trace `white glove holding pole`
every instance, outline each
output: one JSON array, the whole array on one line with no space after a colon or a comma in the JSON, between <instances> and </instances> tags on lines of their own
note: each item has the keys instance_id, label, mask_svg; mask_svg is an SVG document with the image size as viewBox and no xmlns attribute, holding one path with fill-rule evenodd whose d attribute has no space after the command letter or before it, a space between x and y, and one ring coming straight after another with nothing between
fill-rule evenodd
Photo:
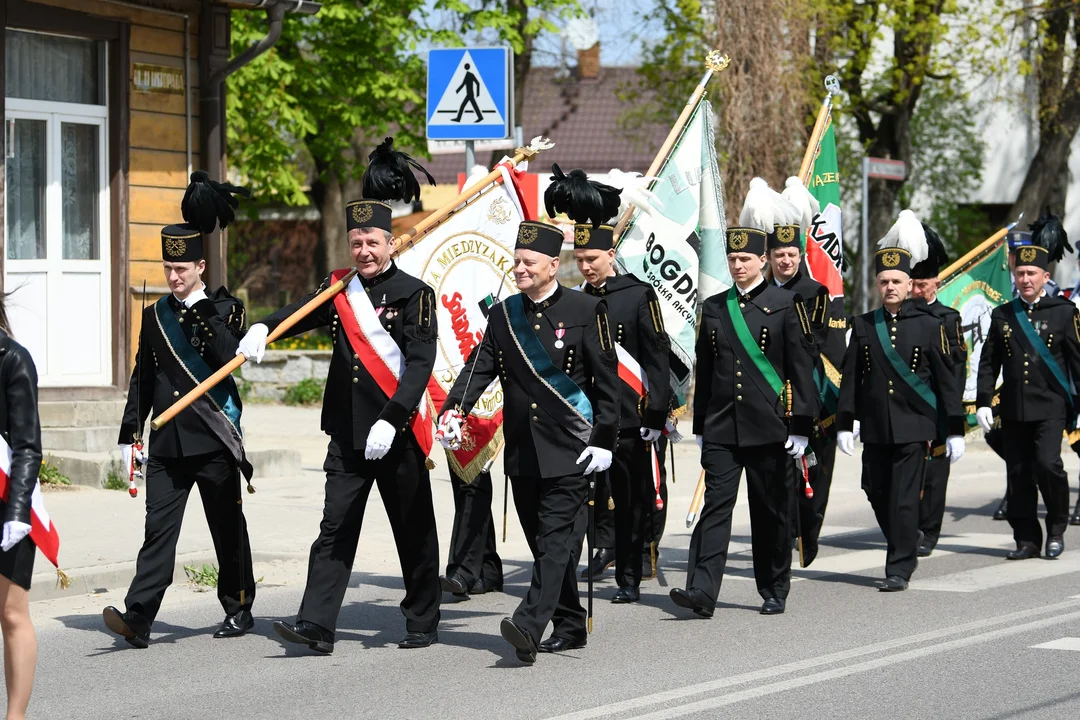
<instances>
[{"instance_id":1,"label":"white glove holding pole","mask_svg":"<svg viewBox=\"0 0 1080 720\"><path fill-rule=\"evenodd\" d=\"M640 431L641 438L647 443L655 442L661 436L661 431L653 429L642 427Z\"/></svg>"},{"instance_id":2,"label":"white glove holding pole","mask_svg":"<svg viewBox=\"0 0 1080 720\"><path fill-rule=\"evenodd\" d=\"M129 473L133 465L133 460L139 465L145 465L148 457L144 450L132 444L119 445L122 455L122 468L125 473ZM135 476L140 479L144 474L140 471L136 471Z\"/></svg>"},{"instance_id":3,"label":"white glove holding pole","mask_svg":"<svg viewBox=\"0 0 1080 720\"><path fill-rule=\"evenodd\" d=\"M365 452L365 458L368 460L378 460L384 457L388 452L397 434L395 429L387 420L379 420L372 426L367 438Z\"/></svg>"},{"instance_id":4,"label":"white glove holding pole","mask_svg":"<svg viewBox=\"0 0 1080 720\"><path fill-rule=\"evenodd\" d=\"M989 407L981 407L976 410L976 417L979 425L985 432L989 432L992 430L993 422L993 410Z\"/></svg>"},{"instance_id":5,"label":"white glove holding pole","mask_svg":"<svg viewBox=\"0 0 1080 720\"><path fill-rule=\"evenodd\" d=\"M9 521L3 524L2 535L2 539L0 539L0 550L6 552L10 550L30 533L31 525L18 521Z\"/></svg>"},{"instance_id":6,"label":"white glove holding pole","mask_svg":"<svg viewBox=\"0 0 1080 720\"><path fill-rule=\"evenodd\" d=\"M608 470L612 463L612 451L597 447L592 446L588 446L582 453L576 462L580 464L590 457L590 461L583 474L588 475L597 472L602 472Z\"/></svg>"},{"instance_id":7,"label":"white glove holding pole","mask_svg":"<svg viewBox=\"0 0 1080 720\"><path fill-rule=\"evenodd\" d=\"M435 437L440 443L444 449L455 450L459 448L462 440L462 416L460 412L456 410L447 410L441 417L438 424Z\"/></svg>"},{"instance_id":8,"label":"white glove holding pole","mask_svg":"<svg viewBox=\"0 0 1080 720\"><path fill-rule=\"evenodd\" d=\"M854 434L849 431L840 431L837 436L837 445L840 450L847 455L852 456L854 449Z\"/></svg>"},{"instance_id":9,"label":"white glove holding pole","mask_svg":"<svg viewBox=\"0 0 1080 720\"><path fill-rule=\"evenodd\" d=\"M257 364L261 362L264 356L269 331L267 326L260 323L256 323L250 327L248 331L239 343L236 353L238 355L242 354L249 360L254 360Z\"/></svg>"},{"instance_id":10,"label":"white glove holding pole","mask_svg":"<svg viewBox=\"0 0 1080 720\"><path fill-rule=\"evenodd\" d=\"M950 464L957 462L964 454L966 446L965 440L963 436L949 436L946 440L946 455L950 460Z\"/></svg>"},{"instance_id":11,"label":"white glove holding pole","mask_svg":"<svg viewBox=\"0 0 1080 720\"><path fill-rule=\"evenodd\" d=\"M808 437L796 435L789 435L785 447L789 455L798 460L802 458L808 445Z\"/></svg>"}]
</instances>

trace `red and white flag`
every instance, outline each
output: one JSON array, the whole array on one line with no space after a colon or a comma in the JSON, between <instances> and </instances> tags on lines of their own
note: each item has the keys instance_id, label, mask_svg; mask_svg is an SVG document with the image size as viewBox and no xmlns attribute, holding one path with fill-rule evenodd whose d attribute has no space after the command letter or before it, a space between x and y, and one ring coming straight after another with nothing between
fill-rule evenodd
<instances>
[{"instance_id":1,"label":"red and white flag","mask_svg":"<svg viewBox=\"0 0 1080 720\"><path fill-rule=\"evenodd\" d=\"M53 565L58 567L58 554L60 543L59 535L46 510L39 481L35 481L31 502L31 526L30 537L42 553ZM9 478L13 457L12 449L0 435L0 498L7 502L9 495Z\"/></svg>"}]
</instances>

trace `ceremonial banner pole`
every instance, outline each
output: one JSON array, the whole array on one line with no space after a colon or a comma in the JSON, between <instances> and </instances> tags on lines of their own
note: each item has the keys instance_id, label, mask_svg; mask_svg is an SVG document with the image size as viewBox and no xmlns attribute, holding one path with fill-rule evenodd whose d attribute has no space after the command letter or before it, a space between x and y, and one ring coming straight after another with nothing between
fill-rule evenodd
<instances>
[{"instance_id":1,"label":"ceremonial banner pole","mask_svg":"<svg viewBox=\"0 0 1080 720\"><path fill-rule=\"evenodd\" d=\"M397 238L397 244L392 255L397 256L412 246L432 230L458 212L490 185L503 182L502 172L498 167L478 182L471 185L451 201ZM242 354L236 356L207 379L195 387L151 422L151 430L158 430L246 362L246 357ZM267 337L267 346L278 339L297 323L343 290L357 272L353 268L348 274L315 297L278 325ZM554 146L545 138L536 136L526 148L518 148L511 161L513 165L533 158L540 152Z\"/></svg>"},{"instance_id":2,"label":"ceremonial banner pole","mask_svg":"<svg viewBox=\"0 0 1080 720\"><path fill-rule=\"evenodd\" d=\"M829 122L831 116L832 98L840 92L839 80L834 76L830 75L824 80L827 94L821 105L810 139L801 164L798 176L805 186L808 180L821 145L821 141Z\"/></svg>"},{"instance_id":3,"label":"ceremonial banner pole","mask_svg":"<svg viewBox=\"0 0 1080 720\"><path fill-rule=\"evenodd\" d=\"M663 165L698 104L706 92L706 86L714 73L724 70L730 63L730 58L720 54L718 50L713 50L707 56L705 62L707 70L687 102L644 177L653 177ZM622 234L634 213L635 208L630 207L619 220L614 230L615 241L617 246Z\"/></svg>"},{"instance_id":4,"label":"ceremonial banner pole","mask_svg":"<svg viewBox=\"0 0 1080 720\"><path fill-rule=\"evenodd\" d=\"M939 275L941 283L945 282L949 276L959 271L966 265L1003 239L1022 219L1024 213L1021 213L1017 220L998 231L942 271Z\"/></svg>"}]
</instances>

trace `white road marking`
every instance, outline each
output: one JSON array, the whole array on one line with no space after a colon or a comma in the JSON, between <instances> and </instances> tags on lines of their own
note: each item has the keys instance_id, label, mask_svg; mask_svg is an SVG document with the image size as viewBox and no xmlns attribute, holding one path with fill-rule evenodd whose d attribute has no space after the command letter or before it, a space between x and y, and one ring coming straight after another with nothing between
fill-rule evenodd
<instances>
[{"instance_id":1,"label":"white road marking","mask_svg":"<svg viewBox=\"0 0 1080 720\"><path fill-rule=\"evenodd\" d=\"M1080 652L1080 638L1070 637L1066 637L1046 643L1030 646L1035 649L1064 650Z\"/></svg>"},{"instance_id":2,"label":"white road marking","mask_svg":"<svg viewBox=\"0 0 1080 720\"><path fill-rule=\"evenodd\" d=\"M549 720L588 720L610 716L626 717L628 713L638 711L648 706L671 702L740 685L764 681L792 673L804 673L811 669L908 646L935 641L953 635L977 631L999 625L1010 625L1021 620L1078 608L1080 602L1071 599L1059 603L1015 612L918 634L875 643L829 654L812 657L783 665L775 666L711 681L660 692L558 716ZM1041 622L1054 623L1070 619L1071 615L1054 617Z\"/></svg>"},{"instance_id":3,"label":"white road marking","mask_svg":"<svg viewBox=\"0 0 1080 720\"><path fill-rule=\"evenodd\" d=\"M1080 552L1064 553L1056 561L1036 558L1018 561L1002 561L996 564L924 580L916 580L911 585L911 589L945 592L971 593L1080 571Z\"/></svg>"}]
</instances>

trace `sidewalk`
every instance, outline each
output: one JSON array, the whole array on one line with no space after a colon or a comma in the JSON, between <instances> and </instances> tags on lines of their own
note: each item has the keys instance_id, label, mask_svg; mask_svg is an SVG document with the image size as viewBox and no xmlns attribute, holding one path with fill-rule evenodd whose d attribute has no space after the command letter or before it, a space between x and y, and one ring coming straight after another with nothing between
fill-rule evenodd
<instances>
[{"instance_id":1,"label":"sidewalk","mask_svg":"<svg viewBox=\"0 0 1080 720\"><path fill-rule=\"evenodd\" d=\"M324 478L321 467L328 438L319 430L320 409L254 404L245 407L244 430L249 450L290 448L301 451L303 471L296 477L253 479L256 494L244 494L244 505L254 557L255 577L272 577L274 582L304 582L309 545L317 536L322 511ZM145 489L133 500L126 492L82 488L46 492L46 504L61 534L60 566L74 579L67 591L56 586L52 566L39 556L31 596L34 600L126 587L134 575L135 559L143 538ZM966 493L985 502L986 496L1004 493L1004 466L981 440L970 443L969 452L954 469L955 482L950 483L950 500L961 501ZM355 571L396 575L400 572L391 530L375 488L368 505ZM698 450L692 436L676 446L676 483L670 486L667 534L686 533L685 518L700 471ZM184 583L183 564L215 563L213 547L196 489L191 496L178 546L176 582ZM432 490L444 564L455 507L444 454L437 449L431 455L437 466L432 472ZM859 459L838 455L830 507L867 502L859 486ZM530 553L517 521L511 496L506 544L499 542L500 555L523 561ZM500 536L503 475L500 459L491 470L495 485L494 511ZM1065 460L1071 478L1075 476L1077 457L1066 449ZM735 522L744 522L746 497L741 492Z\"/></svg>"}]
</instances>

